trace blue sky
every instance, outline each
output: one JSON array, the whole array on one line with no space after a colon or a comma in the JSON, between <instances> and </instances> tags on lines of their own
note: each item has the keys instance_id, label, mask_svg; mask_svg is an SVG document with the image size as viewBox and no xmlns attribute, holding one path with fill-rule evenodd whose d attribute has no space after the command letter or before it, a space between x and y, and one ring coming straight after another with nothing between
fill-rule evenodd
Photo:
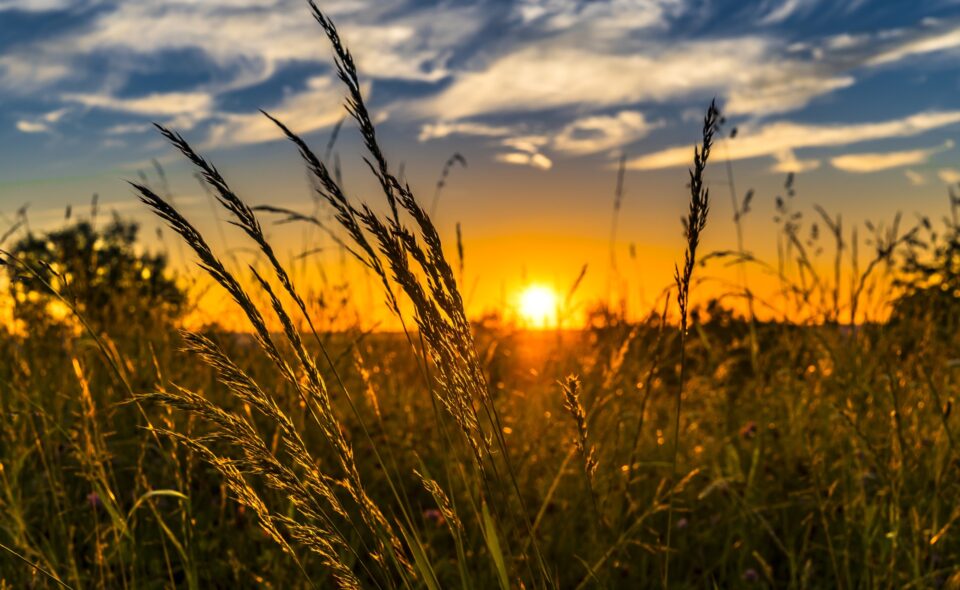
<instances>
[{"instance_id":1,"label":"blue sky","mask_svg":"<svg viewBox=\"0 0 960 590\"><path fill-rule=\"evenodd\" d=\"M602 243L607 231L615 162L625 150L629 167L625 231L654 243L676 233L682 208L684 171L705 105L716 96L739 134L717 152L734 160L742 189L754 185L772 199L786 172L794 171L818 201L858 219L940 209L945 184L960 182L955 138L960 127L960 3L955 0L712 0L488 0L484 1L318 0L338 25L357 60L390 156L407 164L410 180L429 198L438 170L454 149L466 154L471 165L449 184L444 220L469 219L476 237L517 236L523 222L545 235L573 234ZM121 208L137 206L121 181L157 157L198 207L197 187L148 124L155 120L179 130L226 168L260 201L294 202L305 197L304 180L294 156L256 109L266 108L321 147L343 112L341 90L331 71L330 48L301 0L0 0L0 212L8 216L25 201L41 212L83 202L94 191ZM339 148L346 156L357 144L347 131ZM730 228L717 231L717 241L730 237ZM499 213L506 204L516 209L509 217Z\"/></svg>"},{"instance_id":2,"label":"blue sky","mask_svg":"<svg viewBox=\"0 0 960 590\"><path fill-rule=\"evenodd\" d=\"M853 173L921 164L950 149L938 134L960 121L956 59L960 49L960 4L943 0L889 1L764 0L759 2L691 2L687 0L512 0L425 2L337 0L320 4L337 20L358 59L376 110L388 126L425 145L450 137L473 137L494 160L546 169L555 161L629 150L633 169L652 169L686 162L661 151L690 136L691 124L711 96L719 97L727 114L741 126L741 141L731 144L732 157L767 158L775 169L805 171L826 165ZM43 177L48 159L89 162L94 149L103 163L157 155L150 120L170 124L215 149L268 142L278 135L255 110L266 107L303 132L323 131L342 116L340 88L330 74L329 50L300 0L0 0L0 134L7 151L33 152L33 159L8 154L13 166L0 164L4 177Z\"/></svg>"}]
</instances>

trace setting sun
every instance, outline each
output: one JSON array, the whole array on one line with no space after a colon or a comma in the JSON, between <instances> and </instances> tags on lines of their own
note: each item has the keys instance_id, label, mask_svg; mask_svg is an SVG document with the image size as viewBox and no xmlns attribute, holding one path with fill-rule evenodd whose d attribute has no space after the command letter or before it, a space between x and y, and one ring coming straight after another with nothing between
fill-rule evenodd
<instances>
[{"instance_id":1,"label":"setting sun","mask_svg":"<svg viewBox=\"0 0 960 590\"><path fill-rule=\"evenodd\" d=\"M529 327L540 328L545 328L554 323L557 312L558 298L556 292L549 287L541 285L531 285L520 294L518 311L522 319Z\"/></svg>"},{"instance_id":2,"label":"setting sun","mask_svg":"<svg viewBox=\"0 0 960 590\"><path fill-rule=\"evenodd\" d=\"M111 0L0 0L0 360L0 587L36 587L143 590L156 586L368 590L464 588L799 588L960 587L960 421L950 411L960 400L960 0Z\"/></svg>"}]
</instances>

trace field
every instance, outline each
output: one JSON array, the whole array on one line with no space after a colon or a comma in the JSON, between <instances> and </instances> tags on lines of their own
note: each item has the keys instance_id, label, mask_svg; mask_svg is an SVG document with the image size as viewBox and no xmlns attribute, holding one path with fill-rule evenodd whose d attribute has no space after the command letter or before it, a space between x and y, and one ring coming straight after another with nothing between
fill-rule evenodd
<instances>
[{"instance_id":1,"label":"field","mask_svg":"<svg viewBox=\"0 0 960 590\"><path fill-rule=\"evenodd\" d=\"M703 252L698 240L713 224L740 223L751 202L735 203L737 219L711 218L707 175L717 134L725 132L720 112L711 104L689 166L689 207L675 281L646 319L632 320L598 303L582 328L533 330L496 318L473 322L464 311L457 271L457 245L442 244L425 206L399 179L380 148L352 58L329 20L317 9L314 14L333 45L351 116L361 131L383 202L364 204L345 195L339 179L295 132L274 121L295 145L336 223L333 233L345 251L365 267L401 328L374 332L332 324L340 294L305 291L263 234L261 217L292 212L250 208L213 166L177 133L160 127L160 133L198 170L224 212L259 253L257 265L237 269L149 182L134 183L134 190L200 264L197 274L244 319L244 331L181 323L193 293L165 269L165 260L134 254L135 227L78 218L59 232L2 246L15 320L0 333L0 589L9 588L557 588L960 588L960 461L953 405L958 391L959 201L951 195L946 220L895 221L859 239L825 210L809 221L799 217L789 178L778 202L782 257L766 264L745 251ZM722 264L738 268L740 281L722 301L697 298L700 279ZM768 299L747 287L754 273L773 273L781 289ZM823 248L829 265L814 262L813 250ZM320 223L305 215L292 223Z\"/></svg>"}]
</instances>

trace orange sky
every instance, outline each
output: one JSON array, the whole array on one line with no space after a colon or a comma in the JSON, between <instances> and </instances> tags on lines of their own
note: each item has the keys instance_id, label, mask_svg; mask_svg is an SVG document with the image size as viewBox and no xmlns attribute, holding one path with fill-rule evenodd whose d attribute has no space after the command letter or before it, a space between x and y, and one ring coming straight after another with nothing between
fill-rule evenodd
<instances>
[{"instance_id":1,"label":"orange sky","mask_svg":"<svg viewBox=\"0 0 960 590\"><path fill-rule=\"evenodd\" d=\"M814 205L843 218L847 240L853 229L890 222L899 211L910 226L919 214L938 220L946 210L946 185L960 182L957 162L956 58L960 49L960 11L938 0L904 3L771 0L703 3L668 0L509 0L493 12L472 1L354 0L324 3L357 59L362 85L391 168L410 182L422 204L432 201L442 165L455 152L469 163L451 168L435 220L449 253L455 252L455 225L462 224L466 254L463 290L471 316L499 309L508 317L524 289L534 284L557 290L561 301L585 264L588 269L572 303L576 315L599 301L625 307L632 318L647 314L684 254L680 220L687 207L687 171L705 107L716 97L728 118L707 173L714 199L700 254L736 248L727 160L734 174L737 201L754 188L753 210L744 220L745 249L776 267L778 244L775 203L787 173L797 174L792 210L804 213L803 240L817 221ZM100 194L101 209L139 220L145 248L167 250L176 269L192 268L192 259L167 230L157 241L158 223L136 199L125 180L140 178L162 185L153 163L162 165L176 203L223 255L246 244L193 178L194 171L155 133L153 120L174 128L219 167L239 195L250 202L312 211L304 168L292 146L257 111L262 107L278 115L322 154L343 112L344 91L331 66L329 46L301 0L213 0L163 3L108 0L7 0L0 7L0 225L28 203L28 227L37 232L60 225L67 204L82 217L92 194ZM298 275L307 292L349 282L352 313L366 325L388 325L377 288L352 264L342 271L338 253L328 245ZM385 204L362 160L364 149L352 122L346 122L327 163L342 162L347 195L380 210ZM325 245L299 226L275 226L263 219L274 246L288 259ZM703 298L726 294L742 279L736 269L717 264L696 272L707 281L694 295ZM617 162L625 155L627 170L616 239L611 245L610 231ZM779 281L755 268L747 276L758 297L776 294ZM216 318L225 307L213 297L203 300L204 314ZM831 248L813 262L829 274ZM872 252L863 242L859 262L863 269ZM619 265L613 275L611 246Z\"/></svg>"},{"instance_id":2,"label":"orange sky","mask_svg":"<svg viewBox=\"0 0 960 590\"><path fill-rule=\"evenodd\" d=\"M674 264L682 259L684 246L679 219L686 207L685 171L628 172L614 249L618 272L612 272L610 232L615 170L602 169L585 178L566 170L514 172L507 176L482 165L453 171L441 199L436 221L453 267L458 268L455 225L461 222L465 255L462 290L469 316L476 317L498 310L507 320L524 322L516 311L522 292L532 284L551 288L563 304L563 325L581 326L587 309L604 301L636 318L646 315L672 281ZM815 262L825 276L831 275L833 248L812 204L832 205L816 195L844 195L832 201L833 210L844 215L847 240L855 225L860 233L860 269L865 267L873 251L865 242L864 220L887 223L906 203L937 218L946 207L941 187L898 188L871 174L841 183L798 175L792 206L805 214L805 227L819 222L823 252ZM327 238L303 225L273 225L271 216L262 216L263 227L283 260L289 261L306 250L325 249L291 265L295 280L310 297L325 289L331 301L335 286L348 283L351 296L336 328L358 321L363 327L397 328L398 324L386 311L378 284L354 261L342 262L339 250ZM215 153L215 161L240 195L253 204L270 203L310 212L312 208L299 162L286 144L272 144L277 155L267 160L250 160L231 152ZM145 248L166 250L174 267L196 274L189 249L176 242L174 234L165 228L158 243L155 230L161 226L117 179L135 177L135 171L121 169L86 179L52 180L23 187L22 195L56 193L68 185L80 190L104 184L119 198L101 202L101 207L141 221ZM198 187L187 166L170 157L165 164L176 202L228 264L253 261L245 237L225 222L226 217ZM758 175L758 184L737 166L740 186L758 186L751 213L744 218L745 248L776 269L778 226L773 220L775 195L784 194L781 176ZM708 168L713 200L700 254L737 248L725 166L721 159ZM728 296L739 288L741 277L735 267L717 261L695 272L703 282L694 292L695 301L723 295L728 306L742 308L742 298ZM773 306L757 305L756 312L763 317L804 316L778 295L779 281L768 271L750 265L746 278L756 295ZM231 318L233 306L216 289L205 295L192 322L220 321L234 328L243 328ZM355 165L345 164L346 184L352 195L363 195L376 207L383 207L375 185ZM415 160L406 169L421 201L432 199L430 168ZM31 212L32 229L52 228L63 222L62 208ZM565 297L585 265L587 270L569 306ZM843 293L849 293L849 250L844 255ZM76 217L86 215L86 198L72 199ZM904 201L896 195L909 191L916 200ZM910 214L903 225L917 223Z\"/></svg>"}]
</instances>

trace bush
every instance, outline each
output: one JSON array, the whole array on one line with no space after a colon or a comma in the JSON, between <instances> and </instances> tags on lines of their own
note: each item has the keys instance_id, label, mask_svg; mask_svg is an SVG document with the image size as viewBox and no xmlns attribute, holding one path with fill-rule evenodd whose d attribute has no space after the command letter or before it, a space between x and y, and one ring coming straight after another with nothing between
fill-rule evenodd
<instances>
[{"instance_id":1,"label":"bush","mask_svg":"<svg viewBox=\"0 0 960 590\"><path fill-rule=\"evenodd\" d=\"M20 262L9 268L16 269L9 286L14 302L14 317L32 328L62 326L67 320L69 310L59 299L58 294L76 308L95 330L109 325L148 328L169 324L180 316L185 307L186 295L169 272L166 255L139 253L135 247L139 226L134 222L116 218L101 230L87 220L38 236L31 233L15 244L10 253Z\"/></svg>"},{"instance_id":2,"label":"bush","mask_svg":"<svg viewBox=\"0 0 960 590\"><path fill-rule=\"evenodd\" d=\"M950 190L951 216L944 221L945 228L942 233L937 231L927 218L923 218L921 224L927 234L926 239L918 242L907 251L901 267L901 277L898 282L904 293L895 302L892 317L894 324L913 320L920 321L934 330L939 337L946 339L955 336L960 323L960 218L960 199Z\"/></svg>"}]
</instances>

